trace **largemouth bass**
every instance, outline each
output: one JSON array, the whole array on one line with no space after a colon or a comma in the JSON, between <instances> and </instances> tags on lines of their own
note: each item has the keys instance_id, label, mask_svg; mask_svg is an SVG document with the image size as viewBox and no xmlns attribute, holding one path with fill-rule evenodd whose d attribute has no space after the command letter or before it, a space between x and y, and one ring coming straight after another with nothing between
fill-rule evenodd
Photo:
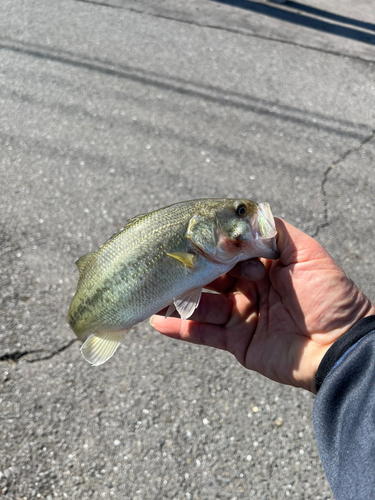
<instances>
[{"instance_id":1,"label":"largemouth bass","mask_svg":"<svg viewBox=\"0 0 375 500\"><path fill-rule=\"evenodd\" d=\"M183 319L189 318L199 304L202 287L232 269L237 262L255 257L277 258L276 231L273 217L268 203L259 204L245 199L202 199L178 203L129 220L122 230L115 234L97 250L82 257L76 262L80 274L76 292L72 300L68 315L68 322L80 340L84 342L81 348L82 356L91 364L100 365L109 359L123 340L126 333L131 327L168 306L167 316L176 309Z\"/></svg>"}]
</instances>

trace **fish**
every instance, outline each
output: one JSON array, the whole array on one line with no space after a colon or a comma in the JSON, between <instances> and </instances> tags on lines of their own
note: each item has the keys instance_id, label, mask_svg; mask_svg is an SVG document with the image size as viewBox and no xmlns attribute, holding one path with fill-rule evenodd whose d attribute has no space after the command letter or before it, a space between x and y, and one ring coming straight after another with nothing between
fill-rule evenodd
<instances>
[{"instance_id":1,"label":"fish","mask_svg":"<svg viewBox=\"0 0 375 500\"><path fill-rule=\"evenodd\" d=\"M203 287L230 270L240 261L256 257L272 259L278 258L276 239L277 232L269 203L258 203L245 199L199 199L176 203L146 214L139 215L127 221L124 227L116 233L98 249L81 257L76 263L79 273L77 289L70 305L67 320L71 328L82 342L81 353L85 360L96 367L110 359L131 327L169 306L166 317L177 310L182 319L188 319L198 307Z\"/></svg>"}]
</instances>

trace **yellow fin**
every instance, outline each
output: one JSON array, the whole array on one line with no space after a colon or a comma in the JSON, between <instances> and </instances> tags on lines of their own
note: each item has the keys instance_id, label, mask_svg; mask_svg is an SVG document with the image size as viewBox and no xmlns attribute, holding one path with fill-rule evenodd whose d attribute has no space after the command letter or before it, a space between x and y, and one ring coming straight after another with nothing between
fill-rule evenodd
<instances>
[{"instance_id":1,"label":"yellow fin","mask_svg":"<svg viewBox=\"0 0 375 500\"><path fill-rule=\"evenodd\" d=\"M96 252L96 251L89 253L84 255L78 259L75 263L78 268L80 274L82 273L89 263Z\"/></svg>"},{"instance_id":2,"label":"yellow fin","mask_svg":"<svg viewBox=\"0 0 375 500\"><path fill-rule=\"evenodd\" d=\"M114 331L96 332L90 335L81 347L81 353L85 360L95 366L102 364L112 357L112 356L122 341L123 341L128 330L123 330L119 331Z\"/></svg>"},{"instance_id":3,"label":"yellow fin","mask_svg":"<svg viewBox=\"0 0 375 500\"><path fill-rule=\"evenodd\" d=\"M173 253L167 253L167 255L180 261L188 267L190 268L194 268L195 266L195 255L193 254L182 252L175 252Z\"/></svg>"}]
</instances>

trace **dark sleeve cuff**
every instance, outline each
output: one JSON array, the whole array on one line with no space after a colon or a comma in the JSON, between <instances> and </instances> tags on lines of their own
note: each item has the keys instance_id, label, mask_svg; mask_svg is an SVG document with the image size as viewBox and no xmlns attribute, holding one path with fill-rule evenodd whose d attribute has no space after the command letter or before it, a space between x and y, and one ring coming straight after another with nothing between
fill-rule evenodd
<instances>
[{"instance_id":1,"label":"dark sleeve cuff","mask_svg":"<svg viewBox=\"0 0 375 500\"><path fill-rule=\"evenodd\" d=\"M330 347L322 359L315 377L315 384L317 392L318 392L325 378L342 356L353 346L366 335L375 330L375 315L369 316L359 321L351 328Z\"/></svg>"}]
</instances>

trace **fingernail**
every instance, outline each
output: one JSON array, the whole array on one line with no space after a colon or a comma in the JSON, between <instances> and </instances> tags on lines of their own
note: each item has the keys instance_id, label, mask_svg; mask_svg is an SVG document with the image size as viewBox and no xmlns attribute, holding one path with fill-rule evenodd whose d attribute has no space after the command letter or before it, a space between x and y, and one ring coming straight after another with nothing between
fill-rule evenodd
<instances>
[{"instance_id":1,"label":"fingernail","mask_svg":"<svg viewBox=\"0 0 375 500\"><path fill-rule=\"evenodd\" d=\"M149 322L151 326L153 326L154 316L154 315L150 317Z\"/></svg>"},{"instance_id":2,"label":"fingernail","mask_svg":"<svg viewBox=\"0 0 375 500\"><path fill-rule=\"evenodd\" d=\"M259 280L264 277L265 271L264 267L262 263L258 261L247 261L243 263L241 273L243 278L255 281Z\"/></svg>"}]
</instances>

